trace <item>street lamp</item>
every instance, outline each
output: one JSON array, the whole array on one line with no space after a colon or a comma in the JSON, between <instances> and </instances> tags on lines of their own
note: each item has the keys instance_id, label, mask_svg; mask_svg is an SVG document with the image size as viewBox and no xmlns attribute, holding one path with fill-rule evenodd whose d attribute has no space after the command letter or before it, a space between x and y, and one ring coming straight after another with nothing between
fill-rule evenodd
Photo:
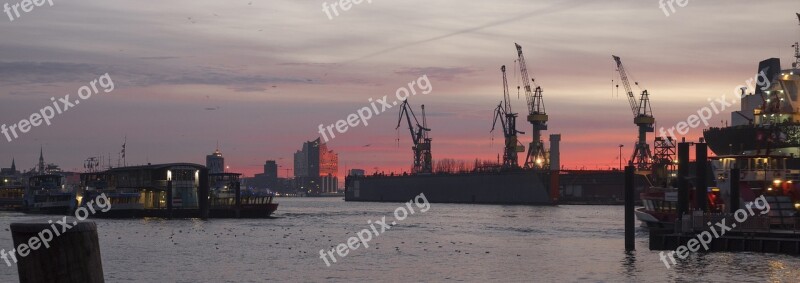
<instances>
[{"instance_id":1,"label":"street lamp","mask_svg":"<svg viewBox=\"0 0 800 283\"><path fill-rule=\"evenodd\" d=\"M620 170L623 170L622 165L622 149L624 146L625 145L621 144L619 146L619 164L620 164L619 166Z\"/></svg>"}]
</instances>

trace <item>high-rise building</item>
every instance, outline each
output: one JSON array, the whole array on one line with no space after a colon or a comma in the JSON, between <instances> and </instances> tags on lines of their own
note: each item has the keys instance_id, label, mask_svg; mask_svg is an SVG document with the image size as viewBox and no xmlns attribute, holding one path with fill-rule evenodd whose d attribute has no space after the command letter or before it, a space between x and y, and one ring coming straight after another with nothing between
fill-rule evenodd
<instances>
[{"instance_id":1,"label":"high-rise building","mask_svg":"<svg viewBox=\"0 0 800 283\"><path fill-rule=\"evenodd\" d=\"M206 160L206 166L209 170L210 174L220 173L224 173L225 169L224 164L224 158L219 150L218 146L214 153L207 155Z\"/></svg>"},{"instance_id":2,"label":"high-rise building","mask_svg":"<svg viewBox=\"0 0 800 283\"><path fill-rule=\"evenodd\" d=\"M268 161L264 163L264 177L268 179L269 180L273 180L277 181L278 179L278 163L273 160L266 160Z\"/></svg>"},{"instance_id":3,"label":"high-rise building","mask_svg":"<svg viewBox=\"0 0 800 283\"><path fill-rule=\"evenodd\" d=\"M276 161L272 160L266 160L264 167L263 176L265 182L268 187L272 188L277 186L278 180L278 167Z\"/></svg>"},{"instance_id":4,"label":"high-rise building","mask_svg":"<svg viewBox=\"0 0 800 283\"><path fill-rule=\"evenodd\" d=\"M325 143L321 143L319 137L317 140L305 142L302 149L298 151L294 154L294 161L295 177L297 182L301 189L312 194L327 193L334 193L338 191L338 154L329 149Z\"/></svg>"}]
</instances>

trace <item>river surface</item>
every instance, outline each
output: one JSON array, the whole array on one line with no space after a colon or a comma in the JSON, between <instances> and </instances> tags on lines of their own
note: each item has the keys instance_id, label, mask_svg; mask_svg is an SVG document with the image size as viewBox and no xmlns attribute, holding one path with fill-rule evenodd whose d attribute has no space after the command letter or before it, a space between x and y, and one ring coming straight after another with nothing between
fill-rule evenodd
<instances>
[{"instance_id":1,"label":"river surface","mask_svg":"<svg viewBox=\"0 0 800 283\"><path fill-rule=\"evenodd\" d=\"M306 282L420 282L757 282L800 282L800 258L782 255L747 253L694 254L668 270L655 252L647 250L647 233L643 230L637 231L637 251L628 256L624 251L622 206L568 206L546 207L487 205L434 204L425 212L415 205L410 206L416 211L400 222L393 212L404 204L397 203L350 203L338 198L277 198L280 206L273 219L243 220L97 220L106 282L252 282L275 281ZM342 243L384 216L397 224L385 231L375 224L379 235L368 242L369 248L361 246L327 266L320 256L320 251ZM43 218L18 213L0 212L0 249L10 250L12 245L9 223ZM0 282L18 282L16 266L7 267L0 261Z\"/></svg>"}]
</instances>

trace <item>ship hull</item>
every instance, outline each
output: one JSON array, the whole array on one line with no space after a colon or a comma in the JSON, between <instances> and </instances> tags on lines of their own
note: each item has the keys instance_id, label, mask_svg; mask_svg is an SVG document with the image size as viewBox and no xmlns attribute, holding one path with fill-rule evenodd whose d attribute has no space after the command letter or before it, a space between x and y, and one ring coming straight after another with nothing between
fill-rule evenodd
<instances>
[{"instance_id":1,"label":"ship hull","mask_svg":"<svg viewBox=\"0 0 800 283\"><path fill-rule=\"evenodd\" d=\"M171 213L165 209L116 209L112 209L106 212L98 212L89 216L92 218L103 218L116 219L139 218L201 218L201 213L199 209L174 209ZM208 218L217 219L240 218L270 218L272 214L278 209L278 203L271 203L260 205L244 205L237 211L234 207L218 208L213 208L209 209Z\"/></svg>"},{"instance_id":2,"label":"ship hull","mask_svg":"<svg viewBox=\"0 0 800 283\"><path fill-rule=\"evenodd\" d=\"M346 181L345 201L393 202L406 202L423 193L430 203L461 203L550 205L555 204L549 192L551 173L538 171L512 171L508 172L496 172L453 174L442 174L395 176L349 176Z\"/></svg>"}]
</instances>

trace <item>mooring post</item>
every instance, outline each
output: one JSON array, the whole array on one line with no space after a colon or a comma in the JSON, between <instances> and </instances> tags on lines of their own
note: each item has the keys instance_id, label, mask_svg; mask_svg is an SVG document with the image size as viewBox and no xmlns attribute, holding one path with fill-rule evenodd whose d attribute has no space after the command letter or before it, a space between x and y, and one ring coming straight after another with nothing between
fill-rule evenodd
<instances>
[{"instance_id":1,"label":"mooring post","mask_svg":"<svg viewBox=\"0 0 800 283\"><path fill-rule=\"evenodd\" d=\"M708 211L708 192L707 190L708 186L707 182L708 166L708 158L707 145L702 137L700 138L700 142L695 144L696 154L696 170L695 207L699 210L706 212Z\"/></svg>"},{"instance_id":2,"label":"mooring post","mask_svg":"<svg viewBox=\"0 0 800 283\"><path fill-rule=\"evenodd\" d=\"M728 213L733 213L740 209L740 169L736 168L730 169L729 189L730 201Z\"/></svg>"},{"instance_id":3,"label":"mooring post","mask_svg":"<svg viewBox=\"0 0 800 283\"><path fill-rule=\"evenodd\" d=\"M690 144L684 141L678 144L678 190L677 219L682 219L683 215L687 213L689 209L689 193L688 189L689 185L688 175L689 171L689 154Z\"/></svg>"},{"instance_id":4,"label":"mooring post","mask_svg":"<svg viewBox=\"0 0 800 283\"><path fill-rule=\"evenodd\" d=\"M198 184L198 201L200 216L201 220L207 220L209 216L209 202L210 188L209 183L208 168L203 168L199 170L198 177L199 177Z\"/></svg>"},{"instance_id":5,"label":"mooring post","mask_svg":"<svg viewBox=\"0 0 800 283\"><path fill-rule=\"evenodd\" d=\"M103 270L96 224L92 222L78 222L66 231L58 231L58 237L52 230L52 225L43 221L39 223L11 223L10 228L16 253L17 267L20 283L27 283L53 282L98 283L104 282ZM74 224L75 218L69 218L68 222ZM48 243L43 242L49 238Z\"/></svg>"},{"instance_id":6,"label":"mooring post","mask_svg":"<svg viewBox=\"0 0 800 283\"><path fill-rule=\"evenodd\" d=\"M241 194L240 181L236 181L234 184L235 192L235 214L236 218L240 218L241 216Z\"/></svg>"},{"instance_id":7,"label":"mooring post","mask_svg":"<svg viewBox=\"0 0 800 283\"><path fill-rule=\"evenodd\" d=\"M166 195L167 207L167 218L170 219L172 218L173 206L173 189L172 180L168 180L167 183Z\"/></svg>"},{"instance_id":8,"label":"mooring post","mask_svg":"<svg viewBox=\"0 0 800 283\"><path fill-rule=\"evenodd\" d=\"M625 228L625 251L635 251L635 230L634 207L635 194L634 191L634 166L625 166L625 210L624 214Z\"/></svg>"}]
</instances>

